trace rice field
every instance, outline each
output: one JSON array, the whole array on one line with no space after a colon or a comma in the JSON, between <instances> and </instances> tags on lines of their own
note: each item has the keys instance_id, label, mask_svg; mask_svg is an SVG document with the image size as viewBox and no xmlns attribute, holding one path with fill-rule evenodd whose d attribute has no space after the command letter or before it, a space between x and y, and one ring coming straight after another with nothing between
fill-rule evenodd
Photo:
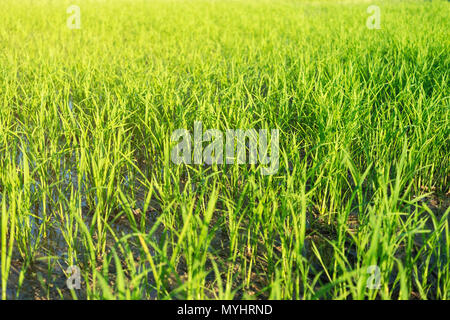
<instances>
[{"instance_id":1,"label":"rice field","mask_svg":"<svg viewBox=\"0 0 450 320\"><path fill-rule=\"evenodd\" d=\"M2 0L0 6L0 295L2 299L450 299L450 233L449 228L450 178L450 1L400 1L200 0L122 0L24 1ZM267 148L260 142L267 131ZM228 133L236 133L236 140L229 138Z\"/></svg>"}]
</instances>

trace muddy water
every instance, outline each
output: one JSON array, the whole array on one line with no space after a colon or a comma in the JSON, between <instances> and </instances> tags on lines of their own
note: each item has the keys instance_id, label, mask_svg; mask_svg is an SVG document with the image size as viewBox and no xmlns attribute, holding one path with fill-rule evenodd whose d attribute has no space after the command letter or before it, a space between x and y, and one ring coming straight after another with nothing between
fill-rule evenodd
<instances>
[{"instance_id":1,"label":"muddy water","mask_svg":"<svg viewBox=\"0 0 450 320\"><path fill-rule=\"evenodd\" d=\"M62 298L71 299L66 283L67 277L65 271L68 266L65 262L68 258L68 247L62 232L61 220L58 215L51 215L46 223L49 227L46 238L40 240L39 248L35 255L34 261L26 266L17 249L13 257L11 268L8 278L8 284L6 294L8 299L57 299ZM320 236L308 236L305 241L305 255L313 268L321 271L321 263L311 249L313 243L320 253L325 265L331 264L334 256L334 248ZM80 194L85 194L86 186L86 177L79 177L75 167L68 170L62 170L59 178L63 185L63 190L67 190L71 187L81 190ZM109 223L114 233L118 236L133 233L126 218ZM436 201L436 197L427 200L429 207L441 214L450 204L449 195ZM83 218L86 225L89 229L92 222L92 215L84 197L80 199ZM31 219L32 229L31 245L34 245L39 233L40 219ZM226 242L227 234L216 236L214 245L218 248ZM107 238L107 250L115 245L115 240L110 234ZM349 250L349 261L357 261L357 255L355 250ZM157 213L151 216L149 212L145 215L149 220L148 229L150 229ZM124 176L124 183L126 188L131 188L128 176ZM38 218L44 218L42 214L43 208L39 207L36 211ZM136 249L132 254L139 260L140 251ZM39 185L33 184L30 191L35 192ZM142 200L137 205L137 209L142 210ZM136 190L144 190L143 186L134 186ZM22 280L20 279L21 271L26 269ZM16 287L21 280L22 283L20 290ZM58 204L59 200L55 195L54 202ZM18 162L22 161L23 157L19 155ZM315 230L324 235L323 230ZM79 261L83 262L83 257L79 256ZM75 163L75 154L71 158ZM80 180L82 185L77 185ZM65 196L70 198L70 193ZM356 227L353 232L358 232ZM82 299L86 297L82 296L78 297ZM84 289L78 292L85 292ZM265 283L261 283L262 288ZM156 296L154 291L152 296Z\"/></svg>"},{"instance_id":2,"label":"muddy water","mask_svg":"<svg viewBox=\"0 0 450 320\"><path fill-rule=\"evenodd\" d=\"M67 278L66 274L69 248L62 232L65 228L61 224L65 220L60 216L66 214L63 209L46 207L41 202L30 208L33 214L26 218L26 223L31 226L29 237L26 242L28 248L37 247L37 251L32 252L33 259L27 263L25 257L21 255L16 242L13 254L10 271L8 277L6 294L8 299L46 299L71 298L66 283ZM81 211L85 225L89 229L93 223L92 214L88 208L85 196L87 187L85 177L79 177L75 166L67 170L61 170L58 178L60 182L60 190L64 190L66 199L70 200L70 189L76 189L83 197L76 202L81 203ZM134 233L127 220L126 218L107 222L114 234L119 238L124 235ZM115 245L116 239L107 231L106 245L107 251ZM30 186L30 195L39 192L40 186L35 180ZM23 166L23 154L19 153L16 160L18 169ZM86 253L81 250L75 250L79 256L77 260L82 262ZM52 194L53 203L60 203L60 195ZM44 220L46 227L45 236L39 234ZM134 250L133 254L137 259L140 254L139 250ZM137 208L143 208L143 201L138 201ZM147 233L152 225L152 221L147 224ZM129 177L124 177L125 184L129 184ZM61 159L61 168L64 168L64 159ZM30 167L36 167L36 163L30 163ZM148 219L154 221L155 214ZM134 189L142 189L142 186L138 186ZM0 297L3 292L0 285ZM0 192L0 203L3 195ZM72 158L74 164L75 153ZM22 283L19 289L18 283Z\"/></svg>"}]
</instances>

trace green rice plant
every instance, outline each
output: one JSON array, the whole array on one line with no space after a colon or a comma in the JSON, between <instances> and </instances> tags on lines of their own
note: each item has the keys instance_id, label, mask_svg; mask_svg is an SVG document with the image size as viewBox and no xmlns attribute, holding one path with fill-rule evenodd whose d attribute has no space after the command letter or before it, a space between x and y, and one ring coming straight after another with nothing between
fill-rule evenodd
<instances>
[{"instance_id":1,"label":"green rice plant","mask_svg":"<svg viewBox=\"0 0 450 320\"><path fill-rule=\"evenodd\" d=\"M22 1L5 0L0 3L0 211L1 299L345 299L448 299L450 294L449 241L449 85L449 1L380 1L381 29L366 27L368 3L363 1L293 0L259 1L138 1L134 0ZM224 147L227 130L279 130L278 170L270 175L262 175L261 152L255 164L249 161L253 145L244 139L246 163L173 163L173 132L184 128L191 136L192 159L195 147L195 124L202 122L203 132L212 128L224 134ZM68 6L80 7L80 28L68 28ZM81 289L67 287L71 266L80 268Z\"/></svg>"}]
</instances>

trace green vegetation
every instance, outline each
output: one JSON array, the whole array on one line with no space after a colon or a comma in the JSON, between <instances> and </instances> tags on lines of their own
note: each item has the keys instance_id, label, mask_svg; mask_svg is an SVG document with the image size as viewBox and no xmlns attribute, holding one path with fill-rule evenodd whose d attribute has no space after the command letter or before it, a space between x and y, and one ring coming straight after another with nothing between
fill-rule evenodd
<instances>
[{"instance_id":1,"label":"green vegetation","mask_svg":"<svg viewBox=\"0 0 450 320\"><path fill-rule=\"evenodd\" d=\"M0 268L1 298L156 299L450 299L449 162L449 137L450 3L445 1L380 1L381 30L366 28L368 2L358 1L120 1L4 1L0 1ZM278 129L280 133L280 167L275 175L261 176L259 165L174 165L170 159L172 131L182 127L192 132L194 121L202 121L204 129ZM81 290L66 288L66 269L73 265L81 269ZM67 6L74 4L81 8L81 29L67 28ZM368 266L379 266L379 289L366 288L377 282L376 271L368 272Z\"/></svg>"}]
</instances>

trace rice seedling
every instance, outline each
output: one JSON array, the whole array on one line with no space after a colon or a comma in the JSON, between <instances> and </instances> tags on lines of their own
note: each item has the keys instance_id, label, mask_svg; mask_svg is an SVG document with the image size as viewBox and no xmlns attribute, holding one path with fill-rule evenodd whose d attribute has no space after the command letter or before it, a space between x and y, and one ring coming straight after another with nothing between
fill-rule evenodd
<instances>
[{"instance_id":1,"label":"rice seedling","mask_svg":"<svg viewBox=\"0 0 450 320\"><path fill-rule=\"evenodd\" d=\"M288 0L190 1L88 0L66 1L2 1L0 5L0 76L0 294L2 299L450 299L449 167L449 136L450 4L446 1L379 1L380 27L365 22L374 12L366 1ZM266 150L254 148L249 136L238 142L245 160L207 164L202 156L207 152L216 155L235 145L224 137L231 130L266 132L279 135ZM222 144L190 140L188 161L174 164L174 131L181 129L194 135L196 123L224 138ZM277 154L275 171L262 175L268 164L260 159Z\"/></svg>"}]
</instances>

